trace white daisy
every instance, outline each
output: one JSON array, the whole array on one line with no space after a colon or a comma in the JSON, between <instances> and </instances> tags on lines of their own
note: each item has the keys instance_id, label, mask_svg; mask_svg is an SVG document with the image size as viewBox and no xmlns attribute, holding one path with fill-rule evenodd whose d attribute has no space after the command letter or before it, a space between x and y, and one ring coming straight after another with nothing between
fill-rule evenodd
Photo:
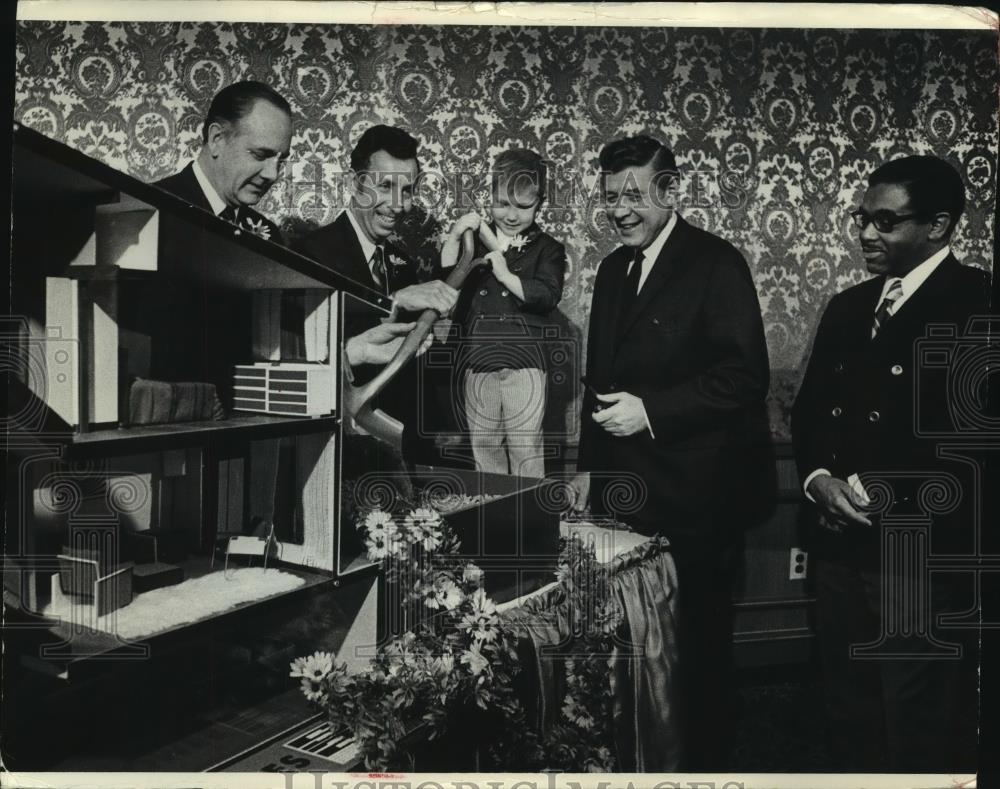
<instances>
[{"instance_id":1,"label":"white daisy","mask_svg":"<svg viewBox=\"0 0 1000 789\"><path fill-rule=\"evenodd\" d=\"M470 673L474 676L482 674L489 666L489 661L480 652L478 645L474 645L469 649L464 651L461 656L461 662L469 666Z\"/></svg>"},{"instance_id":2,"label":"white daisy","mask_svg":"<svg viewBox=\"0 0 1000 789\"><path fill-rule=\"evenodd\" d=\"M481 587L471 597L472 611L464 616L459 624L460 628L468 632L477 641L492 642L498 635L499 618L495 605Z\"/></svg>"},{"instance_id":3,"label":"white daisy","mask_svg":"<svg viewBox=\"0 0 1000 789\"><path fill-rule=\"evenodd\" d=\"M334 662L334 654L326 652L317 652L310 656L297 658L291 665L290 677L302 677L301 686L302 692L310 701L323 702L326 697L323 687L323 681L333 672Z\"/></svg>"},{"instance_id":4,"label":"white daisy","mask_svg":"<svg viewBox=\"0 0 1000 789\"><path fill-rule=\"evenodd\" d=\"M290 677L301 677L319 681L325 678L333 669L335 657L333 653L318 651L312 655L298 658L291 663Z\"/></svg>"},{"instance_id":5,"label":"white daisy","mask_svg":"<svg viewBox=\"0 0 1000 789\"><path fill-rule=\"evenodd\" d=\"M434 609L442 608L446 610L452 610L462 603L462 594L460 588L450 579L446 577L437 578L432 587L428 587L425 602L426 607Z\"/></svg>"},{"instance_id":6,"label":"white daisy","mask_svg":"<svg viewBox=\"0 0 1000 789\"><path fill-rule=\"evenodd\" d=\"M427 551L433 551L441 545L442 538L441 529L441 515L435 510L428 507L414 509L405 519L403 525L407 532L407 537L412 543L420 545Z\"/></svg>"}]
</instances>

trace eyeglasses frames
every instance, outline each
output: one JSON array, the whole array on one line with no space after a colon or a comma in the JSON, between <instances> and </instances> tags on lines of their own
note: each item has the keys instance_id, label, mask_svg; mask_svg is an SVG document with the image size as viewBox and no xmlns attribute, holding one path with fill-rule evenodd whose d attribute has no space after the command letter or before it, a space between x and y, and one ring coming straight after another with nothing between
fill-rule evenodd
<instances>
[{"instance_id":1,"label":"eyeglasses frames","mask_svg":"<svg viewBox=\"0 0 1000 789\"><path fill-rule=\"evenodd\" d=\"M876 230L881 233L891 233L900 223L921 217L920 213L914 213L898 215L888 211L879 211L874 214L870 214L862 209L855 209L850 214L858 230L864 230L869 223L873 224Z\"/></svg>"}]
</instances>

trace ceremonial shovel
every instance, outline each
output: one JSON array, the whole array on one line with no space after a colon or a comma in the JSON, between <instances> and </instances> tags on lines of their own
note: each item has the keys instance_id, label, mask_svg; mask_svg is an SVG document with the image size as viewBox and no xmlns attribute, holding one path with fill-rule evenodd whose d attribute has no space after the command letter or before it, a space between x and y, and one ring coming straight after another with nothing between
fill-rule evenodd
<instances>
[{"instance_id":1,"label":"ceremonial shovel","mask_svg":"<svg viewBox=\"0 0 1000 789\"><path fill-rule=\"evenodd\" d=\"M439 316L435 309L426 309L416 321L416 325L406 337L394 356L376 376L362 386L354 386L348 382L345 368L343 403L347 418L358 428L393 447L401 453L403 423L379 409L373 408L372 401L392 379L417 353ZM480 265L490 265L484 258L473 258L474 252L473 230L469 229L463 235L463 247L460 261L454 266L445 283L457 290L461 289L469 274ZM487 246L495 249L499 248L495 237L484 224L480 229L480 234Z\"/></svg>"}]
</instances>

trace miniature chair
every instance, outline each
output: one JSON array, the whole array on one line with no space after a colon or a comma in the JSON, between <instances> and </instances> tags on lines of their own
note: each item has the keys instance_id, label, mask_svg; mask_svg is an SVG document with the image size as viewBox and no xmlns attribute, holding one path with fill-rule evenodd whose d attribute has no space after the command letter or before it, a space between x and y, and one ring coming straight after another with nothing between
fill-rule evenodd
<instances>
[{"instance_id":1,"label":"miniature chair","mask_svg":"<svg viewBox=\"0 0 1000 789\"><path fill-rule=\"evenodd\" d=\"M65 547L57 557L59 564L59 585L63 594L93 605L97 616L103 616L130 603L133 596L133 562L128 562L110 566L98 551Z\"/></svg>"},{"instance_id":2,"label":"miniature chair","mask_svg":"<svg viewBox=\"0 0 1000 789\"><path fill-rule=\"evenodd\" d=\"M272 521L267 529L265 538L251 535L238 535L230 536L227 544L224 571L228 570L230 556L263 556L263 569L267 568L268 555L277 549L277 542L274 532L274 525Z\"/></svg>"},{"instance_id":3,"label":"miniature chair","mask_svg":"<svg viewBox=\"0 0 1000 789\"><path fill-rule=\"evenodd\" d=\"M143 531L132 531L124 530L122 535L127 557L134 562L133 575L133 591L136 595L159 588L178 584L184 580L185 574L181 567L161 560L161 541L157 532L151 530Z\"/></svg>"}]
</instances>

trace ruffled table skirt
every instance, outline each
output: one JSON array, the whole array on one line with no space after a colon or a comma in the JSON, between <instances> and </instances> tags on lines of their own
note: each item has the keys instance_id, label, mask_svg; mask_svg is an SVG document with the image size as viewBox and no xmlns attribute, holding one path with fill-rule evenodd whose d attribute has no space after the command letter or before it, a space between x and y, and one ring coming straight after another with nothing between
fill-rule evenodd
<instances>
[{"instance_id":1,"label":"ruffled table skirt","mask_svg":"<svg viewBox=\"0 0 1000 789\"><path fill-rule=\"evenodd\" d=\"M677 712L677 573L667 540L657 537L647 538L620 530L563 523L561 529L563 537L575 534L586 544L593 544L598 561L610 571L606 594L614 595L624 615L617 629L608 663L613 701L614 748L619 772L677 772L682 745ZM554 583L501 607L502 616L520 632L522 653L532 668L527 684L533 687L531 705L544 735L558 721L566 693L566 660L573 657L574 619L565 585Z\"/></svg>"}]
</instances>

